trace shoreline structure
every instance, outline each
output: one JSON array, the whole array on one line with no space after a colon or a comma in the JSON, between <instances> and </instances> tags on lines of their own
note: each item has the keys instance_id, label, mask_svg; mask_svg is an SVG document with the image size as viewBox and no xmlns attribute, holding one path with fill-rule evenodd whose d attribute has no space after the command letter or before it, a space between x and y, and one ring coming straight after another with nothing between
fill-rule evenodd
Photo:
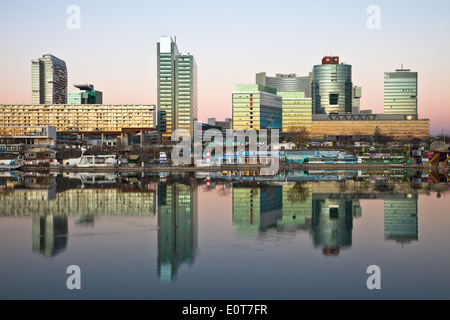
<instances>
[{"instance_id":1,"label":"shoreline structure","mask_svg":"<svg viewBox=\"0 0 450 320\"><path fill-rule=\"evenodd\" d=\"M91 172L95 173L102 172L207 172L230 171L257 171L265 169L270 169L270 166L258 164L223 164L220 166L202 166L200 167L190 166L130 166L116 167L112 166L90 167L63 166L55 165L43 167L39 166L32 166L26 165L20 168L20 171L28 172L43 171L60 172ZM448 171L449 168L445 166L430 166L414 164L364 164L355 163L351 164L292 164L290 165L280 164L277 171L310 170L399 170L413 170L417 171L432 170L441 170Z\"/></svg>"}]
</instances>

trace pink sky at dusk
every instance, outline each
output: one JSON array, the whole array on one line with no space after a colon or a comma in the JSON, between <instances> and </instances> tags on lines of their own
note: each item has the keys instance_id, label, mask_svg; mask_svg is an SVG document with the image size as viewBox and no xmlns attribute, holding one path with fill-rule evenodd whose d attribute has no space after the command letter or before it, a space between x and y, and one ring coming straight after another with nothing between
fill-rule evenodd
<instances>
[{"instance_id":1,"label":"pink sky at dusk","mask_svg":"<svg viewBox=\"0 0 450 320\"><path fill-rule=\"evenodd\" d=\"M216 117L219 121L231 116L231 96L236 84L254 83L256 73L265 71L269 77L278 73L295 73L299 76L307 75L327 52L338 56L353 68L353 84L362 87L361 109L372 109L373 113L383 113L383 72L391 72L402 65L419 74L418 102L419 118L430 119L430 134L450 134L450 90L449 65L446 61L450 43L446 40L450 31L450 23L446 15L450 10L450 2L434 0L426 2L416 1L376 1L347 1L338 4L332 1L307 2L303 1L232 1L223 3L212 1L168 1L163 3L114 1L79 2L65 1L19 1L0 4L0 40L4 49L0 51L0 104L31 103L31 60L50 52L67 63L69 75L69 91L77 91L72 85L80 83L92 83L97 90L103 91L105 104L156 104L156 44L161 36L176 36L179 51L193 54L198 65L199 81L199 119L206 122L208 117ZM67 8L73 3L80 8L80 29L73 30L67 27ZM370 16L366 11L372 4L380 8L380 29L368 29L367 22Z\"/></svg>"}]
</instances>

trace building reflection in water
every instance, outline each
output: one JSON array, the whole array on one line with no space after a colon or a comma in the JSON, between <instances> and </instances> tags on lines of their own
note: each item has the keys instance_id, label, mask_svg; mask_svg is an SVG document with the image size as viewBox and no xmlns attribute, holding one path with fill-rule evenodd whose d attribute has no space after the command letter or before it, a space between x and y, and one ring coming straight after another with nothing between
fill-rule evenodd
<instances>
[{"instance_id":1,"label":"building reflection in water","mask_svg":"<svg viewBox=\"0 0 450 320\"><path fill-rule=\"evenodd\" d=\"M315 247L320 247L324 256L332 256L339 255L341 250L351 247L352 243L353 217L360 212L360 207L359 200L335 199L323 199L318 195L313 195L312 208L312 217L311 226L313 237L313 242Z\"/></svg>"},{"instance_id":2,"label":"building reflection in water","mask_svg":"<svg viewBox=\"0 0 450 320\"><path fill-rule=\"evenodd\" d=\"M397 241L403 243L418 239L418 231L417 208L418 194L404 193L405 185L396 192L394 187L388 189L365 185L359 188L356 181L343 183L339 182L306 182L284 183L280 185L269 185L253 182L233 183L233 222L237 235L243 235L261 238L269 235L267 231L274 231L279 236L286 236L296 232L300 232L309 234L314 247L319 248L324 256L338 256L342 250L349 249L352 245L353 220L362 216L361 199L384 200L385 239Z\"/></svg>"},{"instance_id":3,"label":"building reflection in water","mask_svg":"<svg viewBox=\"0 0 450 320\"><path fill-rule=\"evenodd\" d=\"M95 216L105 215L112 216L124 215L133 216L147 216L156 214L155 198L156 194L156 183L151 181L143 181L133 178L124 178L118 183L105 183L105 178L95 183L90 179L85 181L74 176L69 177L37 176L27 176L18 180L4 179L0 195L0 216L32 216L32 250L49 258L63 252L66 248L68 240L68 216L74 216L76 225L93 225Z\"/></svg>"},{"instance_id":4,"label":"building reflection in water","mask_svg":"<svg viewBox=\"0 0 450 320\"><path fill-rule=\"evenodd\" d=\"M418 194L406 194L404 195L398 195L394 198L384 200L384 234L385 240L393 240L402 244L418 240Z\"/></svg>"},{"instance_id":5,"label":"building reflection in water","mask_svg":"<svg viewBox=\"0 0 450 320\"><path fill-rule=\"evenodd\" d=\"M309 232L311 221L312 197L312 187L311 183L304 183L298 182L294 184L283 185L283 190L282 207L283 217L277 224L279 230L290 231L300 231Z\"/></svg>"},{"instance_id":6,"label":"building reflection in water","mask_svg":"<svg viewBox=\"0 0 450 320\"><path fill-rule=\"evenodd\" d=\"M256 185L250 186L245 183L234 183L232 191L233 203L232 219L237 232L247 234L253 233L255 234L264 229L275 226L278 220L282 219L282 187L271 185Z\"/></svg>"},{"instance_id":7,"label":"building reflection in water","mask_svg":"<svg viewBox=\"0 0 450 320\"><path fill-rule=\"evenodd\" d=\"M180 267L191 265L194 261L198 244L198 221L197 186L188 183L176 182L171 183L160 181L158 185L158 269L157 271L161 282L166 283L173 281Z\"/></svg>"},{"instance_id":8,"label":"building reflection in water","mask_svg":"<svg viewBox=\"0 0 450 320\"><path fill-rule=\"evenodd\" d=\"M74 216L76 223L92 224L96 215L158 215L158 245L157 272L162 282L172 282L180 267L194 263L197 249L198 230L197 179L167 180L147 180L136 177L123 177L117 182L110 178L101 179L102 183L90 183L92 179L78 180L72 177L27 177L21 181L5 180L0 185L0 216L32 216L33 251L51 257L66 250L68 238L68 216ZM396 241L402 244L418 240L418 193L427 193L426 189L407 185L363 184L357 181L347 180L343 183L337 181L315 182L296 181L275 183L255 182L232 182L232 221L237 235L244 235L259 239L274 237L292 237L299 233L308 235L314 246L327 256L337 255L344 249L350 248L352 244L353 218L362 217L361 199L384 200L384 235L386 241Z\"/></svg>"},{"instance_id":9,"label":"building reflection in water","mask_svg":"<svg viewBox=\"0 0 450 320\"><path fill-rule=\"evenodd\" d=\"M41 215L43 216L33 215L32 220L32 248L33 252L40 253L46 258L50 258L66 250L68 239L68 220L67 216Z\"/></svg>"}]
</instances>

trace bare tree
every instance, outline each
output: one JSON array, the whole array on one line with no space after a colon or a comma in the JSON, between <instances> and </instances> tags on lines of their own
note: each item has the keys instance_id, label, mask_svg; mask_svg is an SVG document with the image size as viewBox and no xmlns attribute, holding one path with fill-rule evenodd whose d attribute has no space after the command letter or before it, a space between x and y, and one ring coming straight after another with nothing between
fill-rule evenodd
<instances>
[{"instance_id":1,"label":"bare tree","mask_svg":"<svg viewBox=\"0 0 450 320\"><path fill-rule=\"evenodd\" d=\"M310 135L309 131L303 126L298 126L300 127L294 127L290 129L286 136L286 137L290 142L294 143L297 149L301 148L304 143L309 139Z\"/></svg>"}]
</instances>

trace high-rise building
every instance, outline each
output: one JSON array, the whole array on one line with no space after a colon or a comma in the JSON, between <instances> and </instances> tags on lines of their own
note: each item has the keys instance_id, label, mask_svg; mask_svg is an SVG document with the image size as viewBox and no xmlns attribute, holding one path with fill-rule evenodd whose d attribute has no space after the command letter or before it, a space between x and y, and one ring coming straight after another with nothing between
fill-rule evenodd
<instances>
[{"instance_id":1,"label":"high-rise building","mask_svg":"<svg viewBox=\"0 0 450 320\"><path fill-rule=\"evenodd\" d=\"M388 72L384 73L384 114L391 114L417 115L417 100L418 90L417 82L418 76L417 72L412 72L408 69L402 69L398 69L394 72Z\"/></svg>"},{"instance_id":2,"label":"high-rise building","mask_svg":"<svg viewBox=\"0 0 450 320\"><path fill-rule=\"evenodd\" d=\"M278 92L304 92L306 98L311 98L311 89L312 73L310 72L308 76L298 77L295 73L289 74L278 74L274 77L267 77L265 71L260 73L256 74L256 84L257 84L277 89Z\"/></svg>"},{"instance_id":3,"label":"high-rise building","mask_svg":"<svg viewBox=\"0 0 450 320\"><path fill-rule=\"evenodd\" d=\"M101 91L94 90L94 86L91 84L82 84L73 86L81 90L82 91L72 92L68 93L68 99L67 104L73 104L77 105L84 104L103 104L103 97Z\"/></svg>"},{"instance_id":4,"label":"high-rise building","mask_svg":"<svg viewBox=\"0 0 450 320\"><path fill-rule=\"evenodd\" d=\"M312 94L313 114L337 114L352 113L352 100L353 96L352 92L353 88L352 81L352 70L351 66L343 63L339 63L339 57L336 56L332 57L323 57L321 65L316 65L313 67Z\"/></svg>"},{"instance_id":5,"label":"high-rise building","mask_svg":"<svg viewBox=\"0 0 450 320\"><path fill-rule=\"evenodd\" d=\"M197 66L194 57L189 54L181 54L177 57L176 64L176 87L175 129L187 129L191 134L193 133L194 123L198 117L198 89L197 85L198 81L197 76Z\"/></svg>"},{"instance_id":6,"label":"high-rise building","mask_svg":"<svg viewBox=\"0 0 450 320\"><path fill-rule=\"evenodd\" d=\"M232 95L232 111L233 117L232 129L239 129L244 130L253 129L257 130L264 129L282 129L282 97L277 95L277 91L275 88L271 88L256 84L250 84L248 85L236 85L236 89Z\"/></svg>"},{"instance_id":7,"label":"high-rise building","mask_svg":"<svg viewBox=\"0 0 450 320\"><path fill-rule=\"evenodd\" d=\"M32 61L32 104L67 104L67 87L68 79L66 63L62 60L50 54L46 54L39 58Z\"/></svg>"},{"instance_id":8,"label":"high-rise building","mask_svg":"<svg viewBox=\"0 0 450 320\"><path fill-rule=\"evenodd\" d=\"M354 88L353 86L352 105L352 113L355 114L359 114L361 111L360 106L360 102L362 94L362 88L357 86L355 86Z\"/></svg>"},{"instance_id":9,"label":"high-rise building","mask_svg":"<svg viewBox=\"0 0 450 320\"><path fill-rule=\"evenodd\" d=\"M197 85L197 66L194 57L189 54L180 54L176 44L171 37L160 37L160 42L157 43L157 94L158 116L158 130L163 139L170 139L173 131L177 129L186 129L193 135L194 122L197 118L198 98L197 94L198 90Z\"/></svg>"}]
</instances>

